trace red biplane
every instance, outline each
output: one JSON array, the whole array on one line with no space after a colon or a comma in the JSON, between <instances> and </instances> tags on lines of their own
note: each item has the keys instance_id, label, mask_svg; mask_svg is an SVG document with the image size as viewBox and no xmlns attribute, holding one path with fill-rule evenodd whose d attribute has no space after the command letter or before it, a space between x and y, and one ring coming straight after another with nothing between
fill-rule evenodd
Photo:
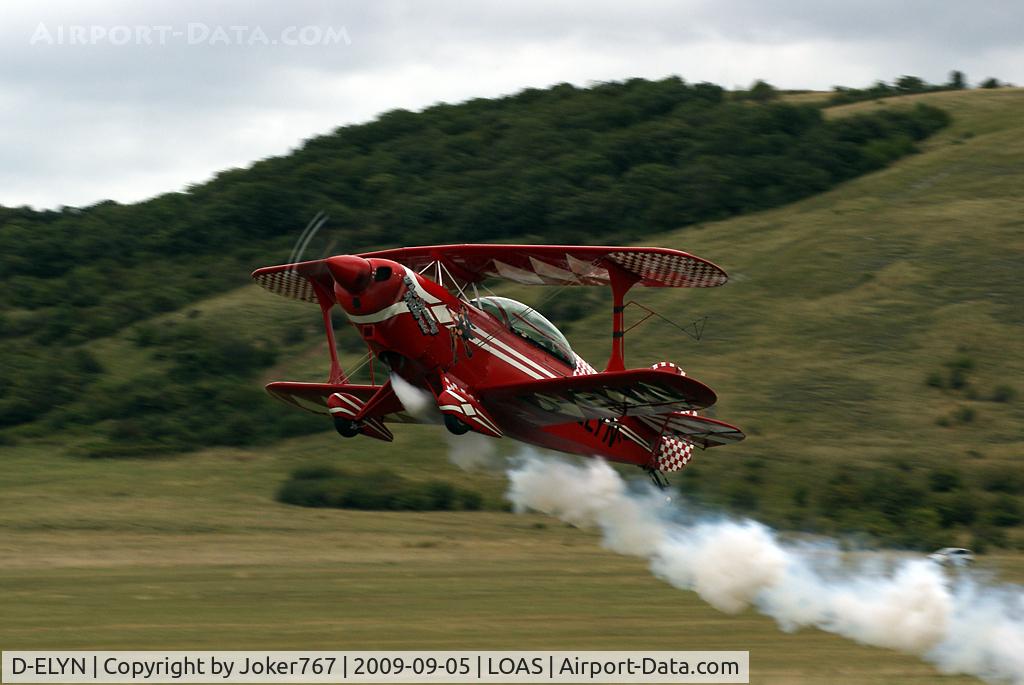
<instances>
[{"instance_id":1,"label":"red biplane","mask_svg":"<svg viewBox=\"0 0 1024 685\"><path fill-rule=\"evenodd\" d=\"M386 423L412 422L389 380L368 385L349 383L337 357L330 314L338 304L369 348L371 365L375 357L393 373L434 397L447 429L457 435L472 431L496 438L506 436L545 448L641 466L662 486L665 472L681 470L690 460L694 450L741 441L745 435L735 426L696 414L716 401L715 392L667 361L642 369L624 368L624 296L631 287L712 287L724 284L728 276L716 265L687 253L667 248L466 244L395 249L261 268L252 277L271 292L320 305L332 363L327 383L273 382L266 387L273 396L305 410L331 416L339 433L347 438L359 435L386 441L394 439ZM564 335L535 309L507 297L479 296L477 284L491 276L522 284L564 286L610 286L613 296L612 352L604 371L598 372L572 350Z\"/></svg>"}]
</instances>

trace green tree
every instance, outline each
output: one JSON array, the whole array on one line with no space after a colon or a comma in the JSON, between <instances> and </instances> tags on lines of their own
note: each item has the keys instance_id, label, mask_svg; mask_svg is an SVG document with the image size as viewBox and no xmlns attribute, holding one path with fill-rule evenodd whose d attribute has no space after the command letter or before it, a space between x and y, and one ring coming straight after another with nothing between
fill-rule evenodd
<instances>
[{"instance_id":1,"label":"green tree","mask_svg":"<svg viewBox=\"0 0 1024 685\"><path fill-rule=\"evenodd\" d=\"M898 91L904 94L920 93L926 91L926 82L919 77L910 75L902 75L895 81L895 86Z\"/></svg>"},{"instance_id":2,"label":"green tree","mask_svg":"<svg viewBox=\"0 0 1024 685\"><path fill-rule=\"evenodd\" d=\"M749 90L749 98L757 102L766 102L777 99L779 96L778 91L770 84L762 80L756 80Z\"/></svg>"}]
</instances>

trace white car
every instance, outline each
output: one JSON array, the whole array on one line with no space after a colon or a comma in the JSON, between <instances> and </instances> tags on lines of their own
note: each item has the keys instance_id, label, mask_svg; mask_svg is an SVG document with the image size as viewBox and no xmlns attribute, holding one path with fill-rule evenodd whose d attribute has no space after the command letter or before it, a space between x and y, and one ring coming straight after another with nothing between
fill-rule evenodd
<instances>
[{"instance_id":1,"label":"white car","mask_svg":"<svg viewBox=\"0 0 1024 685\"><path fill-rule=\"evenodd\" d=\"M967 567L974 563L975 559L973 552L964 548L958 548L947 547L938 550L928 555L928 558L937 563L944 566L960 568Z\"/></svg>"}]
</instances>

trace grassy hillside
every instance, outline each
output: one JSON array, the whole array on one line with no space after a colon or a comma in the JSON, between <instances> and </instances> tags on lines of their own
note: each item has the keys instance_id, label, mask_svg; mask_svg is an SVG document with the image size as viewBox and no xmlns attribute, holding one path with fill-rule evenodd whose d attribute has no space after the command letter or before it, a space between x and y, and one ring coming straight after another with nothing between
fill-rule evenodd
<instances>
[{"instance_id":1,"label":"grassy hillside","mask_svg":"<svg viewBox=\"0 0 1024 685\"><path fill-rule=\"evenodd\" d=\"M753 613L729 618L651 578L641 562L603 553L593 535L538 517L498 513L379 514L290 507L273 502L273 491L295 465L330 461L365 471L385 464L416 480L439 476L500 502L504 478L496 473L463 473L448 464L439 428L399 426L392 446L361 439L343 443L331 430L252 447L222 447L155 459L83 459L82 446L118 422L61 425L56 417L17 434L1 449L0 570L3 647L188 647L218 635L224 648L409 647L750 649L757 683L935 682L935 671L906 656L863 648L813 630L787 636ZM952 113L953 125L919 145L921 152L886 168L785 207L646 237L641 243L681 248L717 262L733 276L727 287L708 291L635 291L632 297L682 323L708 314L704 338L697 344L661 323L648 322L627 339L627 359L633 366L671 359L719 391L718 416L743 426L750 437L741 445L700 454L688 472L672 480L692 496L790 528L871 534L880 539L1015 546L1021 540L1011 514L1020 507L1024 412L1023 300L1024 229L1024 89L931 93L825 110L829 118L926 102ZM270 378L320 379L327 372L315 307L273 297L251 284L144 321L159 331L191 326L213 331L232 330L259 350L261 340L276 342L276 360L253 378L237 378L242 391L228 413L244 426L269 412L290 411L259 394L259 383ZM577 351L599 366L607 356L609 325L605 293L506 287L505 293L569 317L567 332ZM112 387L128 388L142 377L157 397L176 362L140 345L138 324L84 344ZM981 562L1007 579L1024 580L1024 561L1004 549ZM972 521L942 521L951 512L964 519L964 502L975 506ZM350 336L343 344L350 363L360 355ZM77 405L83 410L104 396L98 390ZM593 308L573 306L580 293Z\"/></svg>"},{"instance_id":2,"label":"grassy hillside","mask_svg":"<svg viewBox=\"0 0 1024 685\"><path fill-rule=\"evenodd\" d=\"M747 487L772 517L815 517L814 496L847 467L855 480L866 470L881 470L885 477L928 489L926 472L942 469L961 474L972 499L999 509L1016 506L1016 484L1011 497L977 487L981 481L995 491L1000 475L1019 473L1024 450L1024 402L1008 399L1019 393L1024 363L1024 287L1018 275L1024 270L1024 206L1017 190L1024 184L1024 121L1020 117L1024 91L940 93L829 110L836 117L872 108L905 107L921 100L944 107L954 115L954 125L927 143L920 155L816 197L784 208L654 238L652 242L690 250L723 264L733 277L727 286L711 292L644 292L642 301L681 321L705 313L711 317L704 341L671 346L653 327L629 341L633 363L672 358L720 391L719 415L748 427L751 438L737 449L705 455L698 478L717 481L721 492ZM601 316L573 326L580 348L600 350L599 340L582 334L602 324ZM849 527L887 527L873 517L850 517ZM800 491L810 492L808 507L792 506Z\"/></svg>"},{"instance_id":3,"label":"grassy hillside","mask_svg":"<svg viewBox=\"0 0 1024 685\"><path fill-rule=\"evenodd\" d=\"M922 101L953 113L954 125L923 144L921 152L887 169L783 208L652 236L643 242L688 250L722 264L733 277L726 287L709 291L633 291L633 297L682 324L708 314L704 338L698 344L664 324L653 320L629 335L628 361L639 366L663 359L676 361L720 392L716 415L745 427L751 438L739 447L703 453L678 485L710 504L755 513L775 524L817 532L867 533L889 544L927 547L944 541L1013 546L1024 482L1007 474L1020 454L1022 402L1018 400L1020 308L1020 201L1013 193L1021 182L1020 89L933 93L825 110L829 118L840 119L874 110L907 110ZM117 455L125 443L128 453L165 453L215 442L231 444L264 443L318 429L318 420L276 405L257 390L260 383L272 379L323 379L326 352L315 307L276 298L250 285L200 301L81 346L105 373L85 390L70 395L68 406L19 431L25 440L61 436L74 454ZM608 353L607 292L504 287L507 293L533 303L563 325L578 352L599 365ZM339 338L348 369L365 353L347 329ZM221 371L225 353L233 360L243 347L253 364ZM390 448L375 443L358 446L389 460Z\"/></svg>"},{"instance_id":4,"label":"grassy hillside","mask_svg":"<svg viewBox=\"0 0 1024 685\"><path fill-rule=\"evenodd\" d=\"M653 236L644 242L684 249L718 262L733 275L727 287L708 291L633 291L633 298L684 324L707 314L709 321L699 344L657 320L633 331L626 344L630 363L640 365L664 359L676 361L720 392L716 415L745 427L751 437L738 447L701 453L692 469L674 480L691 495L717 506L754 513L777 525L820 532L868 534L888 544L928 547L948 543L1014 547L1024 485L1017 471L1022 449L1021 325L1021 201L1014 193L1024 179L1018 109L1024 102L1022 90L935 93L827 110L830 117L844 117L872 108L907 108L922 100L954 113L954 125L927 143L920 153L893 167L784 208ZM158 323L208 322L255 330L284 339L298 326L306 333L288 346L262 378L322 379L325 355L314 308L273 297L253 286L209 299L184 312L163 317ZM505 288L503 292L532 303L562 323L576 349L598 366L607 356L609 319L607 293L597 290ZM100 359L111 362L139 352L125 335L94 344ZM341 335L349 368L363 353L353 335ZM383 444L359 445L388 463L396 453Z\"/></svg>"},{"instance_id":5,"label":"grassy hillside","mask_svg":"<svg viewBox=\"0 0 1024 685\"><path fill-rule=\"evenodd\" d=\"M670 78L655 82L633 79L580 89L567 84L496 99L430 107L421 112L397 111L308 140L292 153L221 173L209 182L131 205L108 202L56 211L0 208L0 430L49 431L116 421L102 433L114 444L92 450L108 453L172 451L208 444L256 444L307 431L309 426L268 412L249 419L222 411L247 399L215 377L230 377L234 386L249 380L298 340L294 328L283 341L252 327L193 321L173 330L141 325L133 330L134 342L151 350L156 372L117 386L120 370L107 367L90 351L92 341L112 336L158 313L186 310L202 299L244 285L250 265L281 261L313 213L326 211L337 250L357 252L393 244L397 235L406 243L525 241L635 240L656 231L781 205L877 169L916 150L917 143L949 123L943 110L923 106L898 112L880 111L837 120L825 119L820 107L779 101L771 89L756 101L708 83L692 85Z\"/></svg>"}]
</instances>

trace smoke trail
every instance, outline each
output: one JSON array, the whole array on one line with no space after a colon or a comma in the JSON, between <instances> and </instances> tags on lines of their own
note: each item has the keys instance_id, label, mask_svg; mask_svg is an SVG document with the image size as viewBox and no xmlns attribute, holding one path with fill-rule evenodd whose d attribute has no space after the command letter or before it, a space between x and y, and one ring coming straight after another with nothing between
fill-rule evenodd
<instances>
[{"instance_id":1,"label":"smoke trail","mask_svg":"<svg viewBox=\"0 0 1024 685\"><path fill-rule=\"evenodd\" d=\"M697 517L681 508L669 506L649 487L643 492L630 491L616 472L599 459L579 465L562 460L525 456L509 470L509 498L517 511L533 510L553 515L579 527L597 527L603 535L603 544L615 552L647 558L653 574L676 587L693 591L722 612L737 613L751 606L774 619L785 632L813 626L863 643L918 655L948 673L965 673L991 680L1024 684L1024 593L1019 586L1000 588L982 587L965 575L953 583L936 564L924 559L899 560L888 564L864 562L852 568L844 564L835 544L798 545L780 542L774 531L754 521L710 520Z\"/></svg>"},{"instance_id":2,"label":"smoke trail","mask_svg":"<svg viewBox=\"0 0 1024 685\"><path fill-rule=\"evenodd\" d=\"M448 452L449 460L461 469L468 471L499 470L502 466L502 462L498 456L498 451L495 439L472 431L462 436L456 436L445 431L445 436L449 448Z\"/></svg>"},{"instance_id":3,"label":"smoke trail","mask_svg":"<svg viewBox=\"0 0 1024 685\"><path fill-rule=\"evenodd\" d=\"M425 422L434 423L440 422L440 414L433 396L429 393L411 384L395 373L391 373L390 379L394 392L405 409L414 417Z\"/></svg>"},{"instance_id":4,"label":"smoke trail","mask_svg":"<svg viewBox=\"0 0 1024 685\"><path fill-rule=\"evenodd\" d=\"M500 467L501 463L497 456L497 447L493 439L473 431L461 436L455 436L445 431L444 434L449 446L448 454L451 462L460 468L467 471L493 469ZM433 395L409 383L393 372L390 377L393 389L405 409L414 417L426 423L442 423L443 419Z\"/></svg>"}]
</instances>

